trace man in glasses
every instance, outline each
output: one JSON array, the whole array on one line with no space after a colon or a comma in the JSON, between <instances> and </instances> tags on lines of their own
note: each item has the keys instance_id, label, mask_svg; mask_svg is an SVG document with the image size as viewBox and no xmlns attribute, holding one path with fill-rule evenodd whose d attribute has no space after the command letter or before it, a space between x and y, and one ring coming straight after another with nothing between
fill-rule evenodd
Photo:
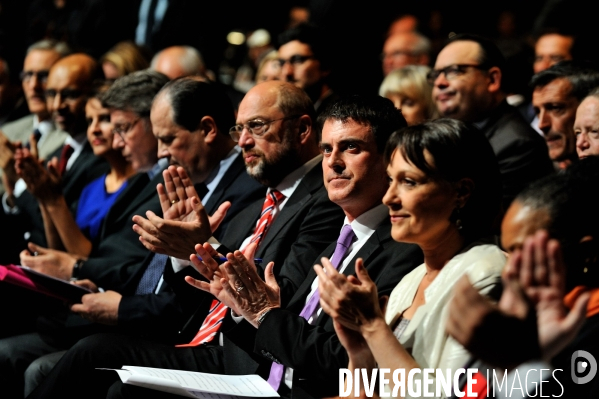
<instances>
[{"instance_id":1,"label":"man in glasses","mask_svg":"<svg viewBox=\"0 0 599 399\"><path fill-rule=\"evenodd\" d=\"M441 116L473 123L483 132L490 142L497 158L503 181L504 206L507 206L519 191L531 182L552 172L553 168L549 159L544 141L506 101L506 95L502 88L502 71L505 65L505 60L497 47L488 39L473 35L464 34L453 36L438 55L434 68L429 74L429 81L433 86L433 97Z\"/></svg>"},{"instance_id":2,"label":"man in glasses","mask_svg":"<svg viewBox=\"0 0 599 399\"><path fill-rule=\"evenodd\" d=\"M289 82L302 89L306 92L312 101L317 112L324 109L329 104L334 102L338 97L332 90L329 84L330 66L330 61L327 56L326 39L323 32L314 26L306 24L301 24L280 34L278 40L278 60L281 67L281 80Z\"/></svg>"},{"instance_id":3,"label":"man in glasses","mask_svg":"<svg viewBox=\"0 0 599 399\"><path fill-rule=\"evenodd\" d=\"M47 109L45 98L45 91L47 78L50 67L60 58L65 55L68 49L64 43L46 40L35 43L29 47L24 62L23 70L21 73L22 87L30 114L3 125L0 132L0 196L7 192L7 197L12 195L18 178L14 166L15 142L19 141L26 145L33 133L38 141L38 153L41 158L45 158L54 152L58 147L62 146L68 134L57 129ZM12 234L1 241L7 244L7 248L22 247L22 236L17 239L20 245L15 240ZM6 263L9 259L2 257ZM16 243L13 247L12 242Z\"/></svg>"}]
</instances>

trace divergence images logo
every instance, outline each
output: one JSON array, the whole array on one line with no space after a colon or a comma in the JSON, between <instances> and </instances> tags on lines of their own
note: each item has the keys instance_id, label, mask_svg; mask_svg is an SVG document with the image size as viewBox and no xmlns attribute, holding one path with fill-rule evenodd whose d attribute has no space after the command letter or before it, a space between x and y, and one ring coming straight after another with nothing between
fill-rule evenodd
<instances>
[{"instance_id":1,"label":"divergence images logo","mask_svg":"<svg viewBox=\"0 0 599 399\"><path fill-rule=\"evenodd\" d=\"M583 350L578 350L573 353L571 357L571 376L574 383L579 384L585 384L591 381L595 376L597 372L597 362L595 358L588 352Z\"/></svg>"}]
</instances>

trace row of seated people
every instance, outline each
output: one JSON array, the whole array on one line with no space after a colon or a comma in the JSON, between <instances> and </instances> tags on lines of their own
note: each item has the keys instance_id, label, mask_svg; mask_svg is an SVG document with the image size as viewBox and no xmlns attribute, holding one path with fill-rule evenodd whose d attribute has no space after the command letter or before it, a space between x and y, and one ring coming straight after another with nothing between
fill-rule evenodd
<instances>
[{"instance_id":1,"label":"row of seated people","mask_svg":"<svg viewBox=\"0 0 599 399\"><path fill-rule=\"evenodd\" d=\"M301 89L281 82L261 84L247 94L241 104L234 129L235 116L227 98L213 85L193 77L169 82L157 73L144 71L120 79L101 97L102 106L109 110L113 145L134 170L146 176L165 166L155 166L158 154L181 167L154 174L155 181L144 187L156 205L122 213L125 227L113 229L114 223L104 220L101 229L110 239L91 244L89 255L78 256L33 245L20 255L22 263L59 277L86 279L79 284L106 290L86 297L71 309L88 321L56 311L38 332L7 338L2 344L7 392L22 396L23 373L29 364L36 361L25 375L44 374L42 366L55 363L66 348L100 328L89 321L118 325L111 335L96 335L78 342L38 389L42 396L61 396L55 389L68 389L62 378L74 379L80 386L107 385L95 393L104 398L113 376L98 376L95 367L119 367L126 363L239 374L257 371L284 393L331 396L337 387L337 370L347 365L348 356L335 333L332 319L323 313L316 299L304 313L307 296L318 299L312 265L326 255L346 274L362 273L365 265L382 294L390 292L400 280L414 291L404 297L395 297L403 327L416 334L424 334L417 327L427 316L441 327L418 337L419 345L437 345L448 352L434 362L412 346L407 348L416 364L440 364L458 368L466 362L460 345L448 345L442 317L427 309L424 289L437 280L439 303L446 304L452 284L435 278L443 269L449 282L466 272L457 253L477 259L491 256L490 266L469 273L491 297L506 259L497 246L483 239L495 231L502 200L502 177L492 145L475 127L443 119L400 132L384 149L390 135L406 123L390 102L379 98L353 97L324 110L316 121L313 104ZM66 123L82 104L71 92L74 81L60 88L61 65L91 60L78 54L59 61L50 71L47 94L54 93L58 123ZM45 173L35 162L35 150L16 149L16 171L32 187L45 181L51 189L62 168L57 161ZM236 252L222 270L211 260L213 247L222 255L240 247L250 261L258 256L266 267L255 269ZM248 178L219 190L235 158L259 184ZM335 244L343 220L353 228L344 254L336 254ZM203 321L208 311L226 316L221 328L228 332L222 337ZM252 291L247 277L231 268L240 265L245 272L263 274L268 282ZM193 284L211 292L234 312L235 318L210 296L184 282L199 278L198 270L207 279ZM46 222L52 218L43 202L44 191L31 190L38 196ZM227 206L217 207L228 198L233 205L226 214L228 226L219 225ZM122 253L137 247L143 255L134 260ZM211 210L208 205L215 193L232 196L218 198ZM66 240L60 234L63 219L54 225L65 246ZM396 358L407 360L403 367L414 365L401 352ZM202 346L172 347L189 341ZM391 209L391 226L386 219L388 212L381 201ZM164 181L155 196L155 186L162 177ZM260 282L260 277L251 273L249 281ZM260 308L246 308L247 303L260 303ZM122 387L116 385L110 391L116 396ZM287 367L271 367L273 360ZM230 286L220 279L230 275ZM420 246L395 243L394 239ZM87 68L72 68L79 74Z\"/></svg>"}]
</instances>

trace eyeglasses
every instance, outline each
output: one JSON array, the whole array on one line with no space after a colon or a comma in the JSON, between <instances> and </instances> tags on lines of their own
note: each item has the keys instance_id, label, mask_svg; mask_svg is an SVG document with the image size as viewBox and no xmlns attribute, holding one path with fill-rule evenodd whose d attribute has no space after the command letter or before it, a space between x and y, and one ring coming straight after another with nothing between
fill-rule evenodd
<instances>
[{"instance_id":1,"label":"eyeglasses","mask_svg":"<svg viewBox=\"0 0 599 399\"><path fill-rule=\"evenodd\" d=\"M468 68L474 68L482 70L485 70L486 68L480 65L474 64L453 64L441 69L435 69L428 72L427 76L427 80L429 84L433 85L437 78L442 74L444 74L447 80L452 80L456 78L465 74Z\"/></svg>"},{"instance_id":2,"label":"eyeglasses","mask_svg":"<svg viewBox=\"0 0 599 399\"><path fill-rule=\"evenodd\" d=\"M119 135L122 139L125 139L125 137L135 126L141 119L142 118L138 118L132 122L128 123L121 124L115 123L114 126L113 131L114 133Z\"/></svg>"},{"instance_id":3,"label":"eyeglasses","mask_svg":"<svg viewBox=\"0 0 599 399\"><path fill-rule=\"evenodd\" d=\"M236 142L238 142L242 134L244 129L247 129L250 134L255 138L263 136L266 132L268 126L274 122L292 119L299 117L303 115L295 115L273 120L265 121L260 119L256 119L249 121L245 124L239 124L234 126L230 128L229 133L232 139Z\"/></svg>"},{"instance_id":4,"label":"eyeglasses","mask_svg":"<svg viewBox=\"0 0 599 399\"><path fill-rule=\"evenodd\" d=\"M294 67L298 66L310 59L314 59L314 56L302 55L294 55L290 57L290 58L286 60L281 58L276 60L281 68L287 63L289 63Z\"/></svg>"},{"instance_id":5,"label":"eyeglasses","mask_svg":"<svg viewBox=\"0 0 599 399\"><path fill-rule=\"evenodd\" d=\"M60 91L57 91L53 89L49 89L45 91L45 95L47 99L54 99L58 93L62 100L68 101L72 101L78 99L84 93L80 90L74 89L64 89Z\"/></svg>"},{"instance_id":6,"label":"eyeglasses","mask_svg":"<svg viewBox=\"0 0 599 399\"><path fill-rule=\"evenodd\" d=\"M46 83L48 78L49 72L48 70L43 70L41 71L22 71L20 74L20 78L21 80L26 82L31 80L34 76L42 83Z\"/></svg>"}]
</instances>

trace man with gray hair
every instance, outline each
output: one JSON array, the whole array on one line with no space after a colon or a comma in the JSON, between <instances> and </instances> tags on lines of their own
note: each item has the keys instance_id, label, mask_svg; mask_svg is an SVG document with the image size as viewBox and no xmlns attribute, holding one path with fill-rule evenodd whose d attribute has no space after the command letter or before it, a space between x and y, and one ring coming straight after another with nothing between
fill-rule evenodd
<instances>
[{"instance_id":1,"label":"man with gray hair","mask_svg":"<svg viewBox=\"0 0 599 399\"><path fill-rule=\"evenodd\" d=\"M0 194L3 194L7 189L11 194L18 179L14 169L14 147L11 143L18 141L22 143L27 143L33 133L37 141L39 158L45 158L51 154L63 144L68 134L58 129L52 120L51 115L47 108L45 96L46 83L50 68L56 61L69 53L69 48L65 43L52 40L42 40L30 46L27 51L21 76L23 90L30 114L11 122L4 124L0 133L0 176L4 177L0 183Z\"/></svg>"},{"instance_id":2,"label":"man with gray hair","mask_svg":"<svg viewBox=\"0 0 599 399\"><path fill-rule=\"evenodd\" d=\"M533 89L532 105L538 118L538 128L543 132L549 151L549 156L557 169L564 169L579 160L576 150L576 138L573 128L576 116L576 111L583 98L594 88L599 85L599 71L582 64L571 61L562 61L534 75L530 85Z\"/></svg>"},{"instance_id":3,"label":"man with gray hair","mask_svg":"<svg viewBox=\"0 0 599 399\"><path fill-rule=\"evenodd\" d=\"M430 60L431 43L429 39L421 34L413 31L399 32L391 35L386 39L381 56L383 72L386 77L392 70L400 68L407 65L428 65Z\"/></svg>"}]
</instances>

